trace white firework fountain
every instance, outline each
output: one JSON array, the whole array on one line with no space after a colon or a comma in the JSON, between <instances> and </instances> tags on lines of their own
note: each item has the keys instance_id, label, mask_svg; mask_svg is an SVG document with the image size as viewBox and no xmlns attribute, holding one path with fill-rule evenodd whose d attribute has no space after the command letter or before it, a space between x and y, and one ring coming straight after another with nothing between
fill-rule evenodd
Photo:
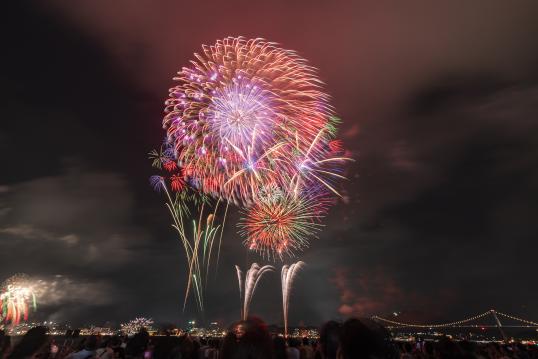
<instances>
[{"instance_id":1,"label":"white firework fountain","mask_svg":"<svg viewBox=\"0 0 538 359\"><path fill-rule=\"evenodd\" d=\"M240 300L241 308L241 319L245 320L248 316L250 304L256 288L262 276L266 273L274 270L274 267L270 265L266 265L262 267L256 263L253 263L250 268L246 273L246 277L243 277L243 273L239 266L235 265L237 273L239 285Z\"/></svg>"},{"instance_id":2,"label":"white firework fountain","mask_svg":"<svg viewBox=\"0 0 538 359\"><path fill-rule=\"evenodd\" d=\"M283 309L284 323L284 336L287 337L288 335L288 314L290 294L292 288L293 282L297 273L306 263L299 261L289 266L285 264L282 268L281 274L282 290Z\"/></svg>"}]
</instances>

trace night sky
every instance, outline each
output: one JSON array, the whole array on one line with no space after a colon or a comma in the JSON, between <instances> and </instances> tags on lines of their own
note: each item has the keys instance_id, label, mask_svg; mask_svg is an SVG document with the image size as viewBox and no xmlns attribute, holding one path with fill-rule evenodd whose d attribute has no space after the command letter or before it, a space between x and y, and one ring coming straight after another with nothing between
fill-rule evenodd
<instances>
[{"instance_id":1,"label":"night sky","mask_svg":"<svg viewBox=\"0 0 538 359\"><path fill-rule=\"evenodd\" d=\"M186 278L184 257L161 196L150 188L147 178L154 173L146 154L161 143L163 104L175 74L201 46L227 36L262 37L297 51L317 67L342 122L340 135L356 161L349 166L344 198L332 209L318 240L299 258L308 264L296 282L291 302L290 324L318 324L331 318L401 312L411 321L436 321L460 319L492 308L538 320L536 273L538 246L538 2L530 1L433 2L429 1L236 1L84 1L12 2L5 11L2 48L0 146L0 281L20 271L51 284L34 318L85 323L122 322L143 314L161 322L183 323L192 318L229 322L239 318L239 304L234 263L242 266L262 260L244 249L234 225L239 213L231 212L224 238L220 266L207 291L205 319L196 313L194 302L182 313L182 299ZM282 323L279 273L263 278L250 310L271 323Z\"/></svg>"}]
</instances>

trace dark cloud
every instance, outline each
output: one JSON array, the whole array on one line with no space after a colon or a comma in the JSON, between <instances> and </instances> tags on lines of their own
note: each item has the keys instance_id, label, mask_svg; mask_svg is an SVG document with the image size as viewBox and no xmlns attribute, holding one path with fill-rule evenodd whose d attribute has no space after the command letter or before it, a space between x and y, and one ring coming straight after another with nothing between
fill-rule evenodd
<instances>
[{"instance_id":1,"label":"dark cloud","mask_svg":"<svg viewBox=\"0 0 538 359\"><path fill-rule=\"evenodd\" d=\"M487 1L462 4L419 1L402 3L356 2L278 2L253 4L239 1L225 4L166 2L55 1L44 7L15 6L7 25L16 36L9 38L2 96L6 102L0 130L0 278L22 271L54 281L56 274L72 298L64 304L49 304L44 312L53 317L68 317L81 322L92 320L125 320L142 313L164 321L184 320L196 314L192 305L181 315L181 304L185 278L183 258L158 194L152 193L146 181L152 170L145 154L161 141L160 114L171 76L204 44L229 35L261 36L297 50L319 68L343 122L341 134L357 161L349 168L344 200L333 209L319 238L300 258L308 263L295 284L290 311L290 321L316 324L331 317L404 312L410 320L455 319L494 307L537 318L538 291L533 289L537 203L538 127L536 119L538 100L536 2ZM229 322L238 316L234 263L245 267L258 257L246 254L231 223L225 232L219 272L207 292L206 318ZM281 321L278 274L269 274L260 285L251 309L271 322ZM92 304L82 298L88 293L102 293ZM238 213L231 211L228 223L236 222Z\"/></svg>"},{"instance_id":2,"label":"dark cloud","mask_svg":"<svg viewBox=\"0 0 538 359\"><path fill-rule=\"evenodd\" d=\"M12 186L2 195L5 208L11 210L2 217L2 225L0 229L7 251L1 251L5 256L2 261L7 261L12 252L17 252L32 263L19 263L25 267L33 264L39 268L50 262L47 269L54 273L65 266L84 268L94 266L98 269L108 269L131 259L136 253L136 249L150 240L144 230L131 224L133 205L132 197L126 186L125 180L116 174L83 172L76 169L70 169L64 174L59 176L40 178Z\"/></svg>"},{"instance_id":3,"label":"dark cloud","mask_svg":"<svg viewBox=\"0 0 538 359\"><path fill-rule=\"evenodd\" d=\"M47 321L76 324L81 318L81 308L84 313L83 319L87 320L87 313L98 312L104 307L116 305L119 296L117 292L117 288L111 283L103 280L93 280L86 278L81 278L73 279L68 276L60 275L40 277L32 278L35 282L34 292L38 299L38 316ZM106 293L109 295L102 295Z\"/></svg>"},{"instance_id":4,"label":"dark cloud","mask_svg":"<svg viewBox=\"0 0 538 359\"><path fill-rule=\"evenodd\" d=\"M132 196L124 179L119 175L111 173L96 173L72 168L58 176L39 178L5 188L1 195L0 244L2 248L0 260L4 264L0 270L0 277L5 278L15 272L24 272L36 277L47 276L65 276L69 278L50 282L47 292L39 299L46 308L52 306L49 314L47 309L40 315L51 315L50 319L59 319L65 301L72 306L79 305L77 313L87 315L87 306L94 308L122 299L114 289L117 284L109 275L140 259L144 248L151 244L151 238L145 230L132 222L133 203ZM63 316L64 320L78 319Z\"/></svg>"}]
</instances>

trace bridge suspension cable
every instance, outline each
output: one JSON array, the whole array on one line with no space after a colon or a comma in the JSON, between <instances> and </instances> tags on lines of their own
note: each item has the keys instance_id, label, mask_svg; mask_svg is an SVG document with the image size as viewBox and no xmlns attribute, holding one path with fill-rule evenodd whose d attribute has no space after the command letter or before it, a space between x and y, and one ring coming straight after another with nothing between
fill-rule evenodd
<instances>
[{"instance_id":1,"label":"bridge suspension cable","mask_svg":"<svg viewBox=\"0 0 538 359\"><path fill-rule=\"evenodd\" d=\"M463 324L491 315L495 318L495 314L498 314L504 317L524 323L531 326L538 326L538 323L503 313L492 309L486 312L464 319L452 322L444 323L426 324L410 323L406 323L389 319L384 318L377 316L373 316L372 319L389 324L401 327L430 328L434 328L455 327L460 326Z\"/></svg>"},{"instance_id":2,"label":"bridge suspension cable","mask_svg":"<svg viewBox=\"0 0 538 359\"><path fill-rule=\"evenodd\" d=\"M514 320L518 321L534 326L538 326L538 323L536 322L531 321L527 320L517 317L510 315L498 311L494 311L498 314L504 317Z\"/></svg>"}]
</instances>

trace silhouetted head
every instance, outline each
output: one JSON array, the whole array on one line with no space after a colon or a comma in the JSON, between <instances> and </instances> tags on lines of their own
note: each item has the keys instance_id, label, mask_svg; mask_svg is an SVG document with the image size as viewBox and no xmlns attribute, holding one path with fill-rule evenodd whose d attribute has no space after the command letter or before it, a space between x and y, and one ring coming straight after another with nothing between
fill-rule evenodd
<instances>
[{"instance_id":1,"label":"silhouetted head","mask_svg":"<svg viewBox=\"0 0 538 359\"><path fill-rule=\"evenodd\" d=\"M115 347L113 350L114 355L114 359L125 359L125 352L124 348L120 347Z\"/></svg>"},{"instance_id":2,"label":"silhouetted head","mask_svg":"<svg viewBox=\"0 0 538 359\"><path fill-rule=\"evenodd\" d=\"M460 348L458 347L456 343L445 337L443 337L437 342L436 349L437 355L443 358L452 358L460 356L461 354Z\"/></svg>"},{"instance_id":3,"label":"silhouetted head","mask_svg":"<svg viewBox=\"0 0 538 359\"><path fill-rule=\"evenodd\" d=\"M10 336L6 335L4 331L2 330L0 330L0 358L2 358L4 354L8 351L11 345L11 340Z\"/></svg>"},{"instance_id":4,"label":"silhouetted head","mask_svg":"<svg viewBox=\"0 0 538 359\"><path fill-rule=\"evenodd\" d=\"M223 339L222 344L221 342L220 357L223 359L227 359L234 358L234 356L237 350L238 343L238 339L233 329L234 327L233 325Z\"/></svg>"},{"instance_id":5,"label":"silhouetted head","mask_svg":"<svg viewBox=\"0 0 538 359\"><path fill-rule=\"evenodd\" d=\"M22 359L30 357L42 351L48 350L47 345L49 343L49 339L47 335L48 328L40 326L41 327L35 327L29 330L15 347L11 353L8 357L8 359Z\"/></svg>"},{"instance_id":6,"label":"silhouetted head","mask_svg":"<svg viewBox=\"0 0 538 359\"><path fill-rule=\"evenodd\" d=\"M121 339L117 336L111 336L107 342L107 347L114 348L119 347L121 344Z\"/></svg>"},{"instance_id":7,"label":"silhouetted head","mask_svg":"<svg viewBox=\"0 0 538 359\"><path fill-rule=\"evenodd\" d=\"M388 333L384 328L373 322L364 320L354 319L347 320L343 325L341 332L340 358L345 359L392 358L396 354L390 342L390 337Z\"/></svg>"},{"instance_id":8,"label":"silhouetted head","mask_svg":"<svg viewBox=\"0 0 538 359\"><path fill-rule=\"evenodd\" d=\"M273 338L273 346L275 359L285 359L287 358L286 349L286 343L284 338L280 336L277 336Z\"/></svg>"},{"instance_id":9,"label":"silhouetted head","mask_svg":"<svg viewBox=\"0 0 538 359\"><path fill-rule=\"evenodd\" d=\"M142 356L144 351L145 351L149 341L149 334L145 329L141 329L138 333L133 336L128 342L125 351L127 356L140 357Z\"/></svg>"},{"instance_id":10,"label":"silhouetted head","mask_svg":"<svg viewBox=\"0 0 538 359\"><path fill-rule=\"evenodd\" d=\"M260 318L251 317L246 320L239 323L233 329L236 340L235 346L225 338L225 345L223 347L222 359L272 359L273 355L273 344L266 325Z\"/></svg>"},{"instance_id":11,"label":"silhouetted head","mask_svg":"<svg viewBox=\"0 0 538 359\"><path fill-rule=\"evenodd\" d=\"M98 340L96 336L91 336L87 338L84 343L84 349L85 349L89 351L93 351L97 349L98 345Z\"/></svg>"},{"instance_id":12,"label":"silhouetted head","mask_svg":"<svg viewBox=\"0 0 538 359\"><path fill-rule=\"evenodd\" d=\"M294 338L289 338L288 341L288 345L291 347L297 348L300 344L298 340Z\"/></svg>"},{"instance_id":13,"label":"silhouetted head","mask_svg":"<svg viewBox=\"0 0 538 359\"><path fill-rule=\"evenodd\" d=\"M432 356L433 356L434 352L434 347L431 341L426 341L424 345L424 349L427 355Z\"/></svg>"},{"instance_id":14,"label":"silhouetted head","mask_svg":"<svg viewBox=\"0 0 538 359\"><path fill-rule=\"evenodd\" d=\"M335 359L339 345L340 341L340 334L341 326L338 322L334 321L328 321L321 327L320 332L320 336L319 343L321 347L321 351L325 359Z\"/></svg>"},{"instance_id":15,"label":"silhouetted head","mask_svg":"<svg viewBox=\"0 0 538 359\"><path fill-rule=\"evenodd\" d=\"M240 339L245 333L246 329L246 325L245 321L240 321L235 325L233 331L234 329L235 336Z\"/></svg>"}]
</instances>

